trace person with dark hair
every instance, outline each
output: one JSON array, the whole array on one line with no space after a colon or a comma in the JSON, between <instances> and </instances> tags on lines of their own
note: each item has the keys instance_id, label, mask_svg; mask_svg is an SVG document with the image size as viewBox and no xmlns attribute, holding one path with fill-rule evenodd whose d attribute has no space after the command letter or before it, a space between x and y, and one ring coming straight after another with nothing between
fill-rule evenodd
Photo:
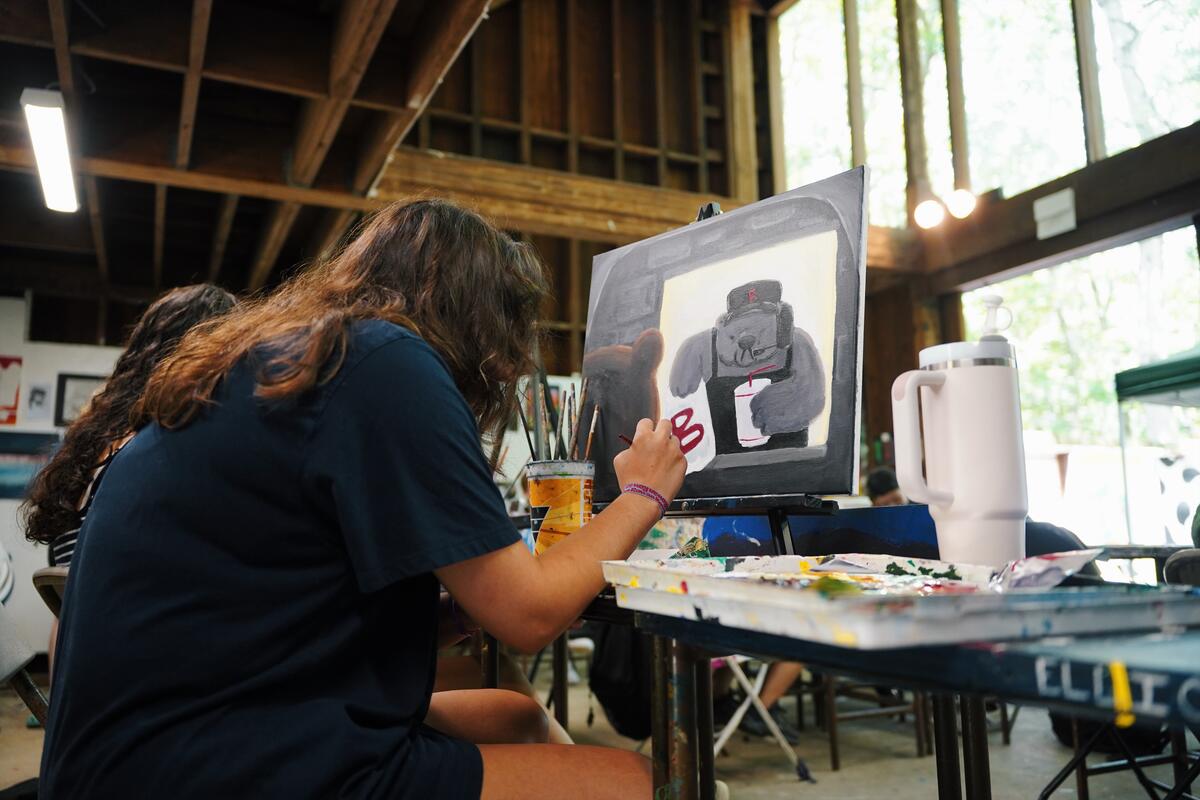
<instances>
[{"instance_id":1,"label":"person with dark hair","mask_svg":"<svg viewBox=\"0 0 1200 800\"><path fill-rule=\"evenodd\" d=\"M535 700L504 690L433 691L437 644L477 624L517 650L536 651L565 631L604 585L601 560L627 558L681 486L687 465L668 421L640 420L631 446L613 459L623 493L586 526L535 559L512 526L482 449L508 422L518 378L532 372L539 309L548 289L543 267L533 251L454 203L427 199L383 208L343 251L287 280L279 289L184 337L175 353L156 369L134 413L150 421L113 460L87 518L64 603L62 648L54 683L71 689L51 706L42 762L41 798L133 796L343 798L649 797L653 786L648 761L636 753L608 748L545 744L545 715ZM456 614L438 618L439 582L449 591Z\"/></svg>"},{"instance_id":2,"label":"person with dark hair","mask_svg":"<svg viewBox=\"0 0 1200 800\"><path fill-rule=\"evenodd\" d=\"M217 286L202 284L171 289L153 302L130 332L126 347L117 361L112 374L81 415L67 429L62 444L32 482L22 508L26 538L48 546L49 566L70 566L79 532L106 468L118 451L147 420L132 414L153 369L175 349L185 332L232 309L237 302L233 295ZM58 622L53 621L47 654L52 668L56 650Z\"/></svg>"},{"instance_id":3,"label":"person with dark hair","mask_svg":"<svg viewBox=\"0 0 1200 800\"><path fill-rule=\"evenodd\" d=\"M62 444L32 482L22 508L26 539L47 545L50 566L69 566L79 529L105 466L120 448L147 419L133 413L153 369L174 350L185 333L197 325L225 313L236 305L235 296L217 286L205 284L174 288L152 302L133 329L108 381L66 431Z\"/></svg>"},{"instance_id":4,"label":"person with dark hair","mask_svg":"<svg viewBox=\"0 0 1200 800\"><path fill-rule=\"evenodd\" d=\"M908 502L900 490L895 472L891 468L884 466L872 470L868 475L866 481L866 488L868 496L873 507L903 505Z\"/></svg>"}]
</instances>

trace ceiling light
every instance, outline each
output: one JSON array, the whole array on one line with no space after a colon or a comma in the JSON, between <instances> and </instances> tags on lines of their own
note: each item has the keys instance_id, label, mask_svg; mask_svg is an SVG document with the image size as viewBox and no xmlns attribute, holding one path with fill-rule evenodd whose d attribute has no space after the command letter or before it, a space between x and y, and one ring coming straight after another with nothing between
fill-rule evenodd
<instances>
[{"instance_id":1,"label":"ceiling light","mask_svg":"<svg viewBox=\"0 0 1200 800\"><path fill-rule=\"evenodd\" d=\"M55 211L72 212L79 210L71 165L66 131L63 96L61 92L26 88L22 93L20 101L24 109L47 207Z\"/></svg>"},{"instance_id":2,"label":"ceiling light","mask_svg":"<svg viewBox=\"0 0 1200 800\"><path fill-rule=\"evenodd\" d=\"M942 223L945 217L945 209L939 200L929 199L923 201L916 206L913 214L915 223L923 229L929 229L937 226Z\"/></svg>"},{"instance_id":3,"label":"ceiling light","mask_svg":"<svg viewBox=\"0 0 1200 800\"><path fill-rule=\"evenodd\" d=\"M946 207L950 214L956 218L963 219L970 215L976 206L976 196L969 190L960 188L953 191L946 199Z\"/></svg>"}]
</instances>

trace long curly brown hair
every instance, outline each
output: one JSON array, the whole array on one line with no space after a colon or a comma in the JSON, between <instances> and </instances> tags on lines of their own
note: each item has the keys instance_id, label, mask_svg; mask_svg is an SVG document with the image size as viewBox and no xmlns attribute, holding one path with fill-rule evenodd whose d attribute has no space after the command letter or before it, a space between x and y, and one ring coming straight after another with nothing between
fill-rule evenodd
<instances>
[{"instance_id":1,"label":"long curly brown hair","mask_svg":"<svg viewBox=\"0 0 1200 800\"><path fill-rule=\"evenodd\" d=\"M544 266L531 246L515 241L473 212L441 199L392 204L376 213L352 242L328 261L313 264L266 297L243 304L217 322L187 335L174 354L155 369L137 412L167 428L184 426L211 400L218 383L241 359L252 355L256 360L256 396L271 402L297 396L329 380L342 366L353 321L381 318L403 326L420 335L446 361L454 381L476 416L485 439L499 433L511 413L517 378L532 371L532 352L538 330L537 314L547 290Z\"/></svg>"},{"instance_id":2,"label":"long curly brown hair","mask_svg":"<svg viewBox=\"0 0 1200 800\"><path fill-rule=\"evenodd\" d=\"M152 303L131 331L124 351L117 361L112 374L84 411L68 428L61 446L32 482L22 509L26 536L30 540L49 544L58 536L78 527L81 521L78 504L90 481L93 472L113 444L149 420L134 408L142 395L154 368L171 354L189 330L230 310L237 303L233 295L217 286L203 284L172 289Z\"/></svg>"}]
</instances>

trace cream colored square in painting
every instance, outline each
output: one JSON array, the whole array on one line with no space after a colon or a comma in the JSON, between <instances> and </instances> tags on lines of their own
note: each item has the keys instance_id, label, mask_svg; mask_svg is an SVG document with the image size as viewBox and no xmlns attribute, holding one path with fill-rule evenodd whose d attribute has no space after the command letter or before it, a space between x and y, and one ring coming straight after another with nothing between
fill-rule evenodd
<instances>
[{"instance_id":1,"label":"cream colored square in painting","mask_svg":"<svg viewBox=\"0 0 1200 800\"><path fill-rule=\"evenodd\" d=\"M795 326L804 330L812 337L823 364L826 405L809 426L809 446L825 445L828 435L833 364L836 293L837 233L827 231L735 257L670 278L664 284L659 328L664 338L664 357L657 374L661 408L673 407L679 400L671 397L669 375L677 353L687 337L712 328L727 309L727 294L750 280L778 280L782 286L782 301L792 305Z\"/></svg>"}]
</instances>

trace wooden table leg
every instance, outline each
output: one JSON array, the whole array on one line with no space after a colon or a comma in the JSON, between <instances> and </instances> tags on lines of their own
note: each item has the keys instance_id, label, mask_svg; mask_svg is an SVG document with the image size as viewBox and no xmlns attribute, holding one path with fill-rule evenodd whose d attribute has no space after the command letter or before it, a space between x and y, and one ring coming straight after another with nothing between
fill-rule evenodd
<instances>
[{"instance_id":1,"label":"wooden table leg","mask_svg":"<svg viewBox=\"0 0 1200 800\"><path fill-rule=\"evenodd\" d=\"M669 791L670 775L668 752L668 740L670 732L668 717L670 670L667 640L655 635L652 639L652 659L653 677L651 719L652 753L654 793L655 799L666 797Z\"/></svg>"},{"instance_id":2,"label":"wooden table leg","mask_svg":"<svg viewBox=\"0 0 1200 800\"><path fill-rule=\"evenodd\" d=\"M673 800L698 800L698 791L695 668L690 647L675 640L669 640L669 659L670 667L668 756Z\"/></svg>"},{"instance_id":3,"label":"wooden table leg","mask_svg":"<svg viewBox=\"0 0 1200 800\"><path fill-rule=\"evenodd\" d=\"M711 661L703 651L693 650L696 689L697 757L699 777L699 800L715 800L715 759L713 745L714 734Z\"/></svg>"},{"instance_id":4,"label":"wooden table leg","mask_svg":"<svg viewBox=\"0 0 1200 800\"><path fill-rule=\"evenodd\" d=\"M568 701L567 697L568 681L568 643L567 634L564 633L553 642L553 686L552 693L555 719L565 730L568 726Z\"/></svg>"},{"instance_id":5,"label":"wooden table leg","mask_svg":"<svg viewBox=\"0 0 1200 800\"><path fill-rule=\"evenodd\" d=\"M484 634L483 638L484 646L482 651L483 673L483 688L497 688L499 679L499 642L489 634Z\"/></svg>"},{"instance_id":6,"label":"wooden table leg","mask_svg":"<svg viewBox=\"0 0 1200 800\"><path fill-rule=\"evenodd\" d=\"M934 723L934 742L939 800L961 800L962 796L959 762L958 738L954 695L934 694L932 700Z\"/></svg>"},{"instance_id":7,"label":"wooden table leg","mask_svg":"<svg viewBox=\"0 0 1200 800\"><path fill-rule=\"evenodd\" d=\"M990 769L986 723L986 712L983 698L977 695L961 696L962 742L964 754L964 774L966 786L965 797L969 800L991 800Z\"/></svg>"}]
</instances>

